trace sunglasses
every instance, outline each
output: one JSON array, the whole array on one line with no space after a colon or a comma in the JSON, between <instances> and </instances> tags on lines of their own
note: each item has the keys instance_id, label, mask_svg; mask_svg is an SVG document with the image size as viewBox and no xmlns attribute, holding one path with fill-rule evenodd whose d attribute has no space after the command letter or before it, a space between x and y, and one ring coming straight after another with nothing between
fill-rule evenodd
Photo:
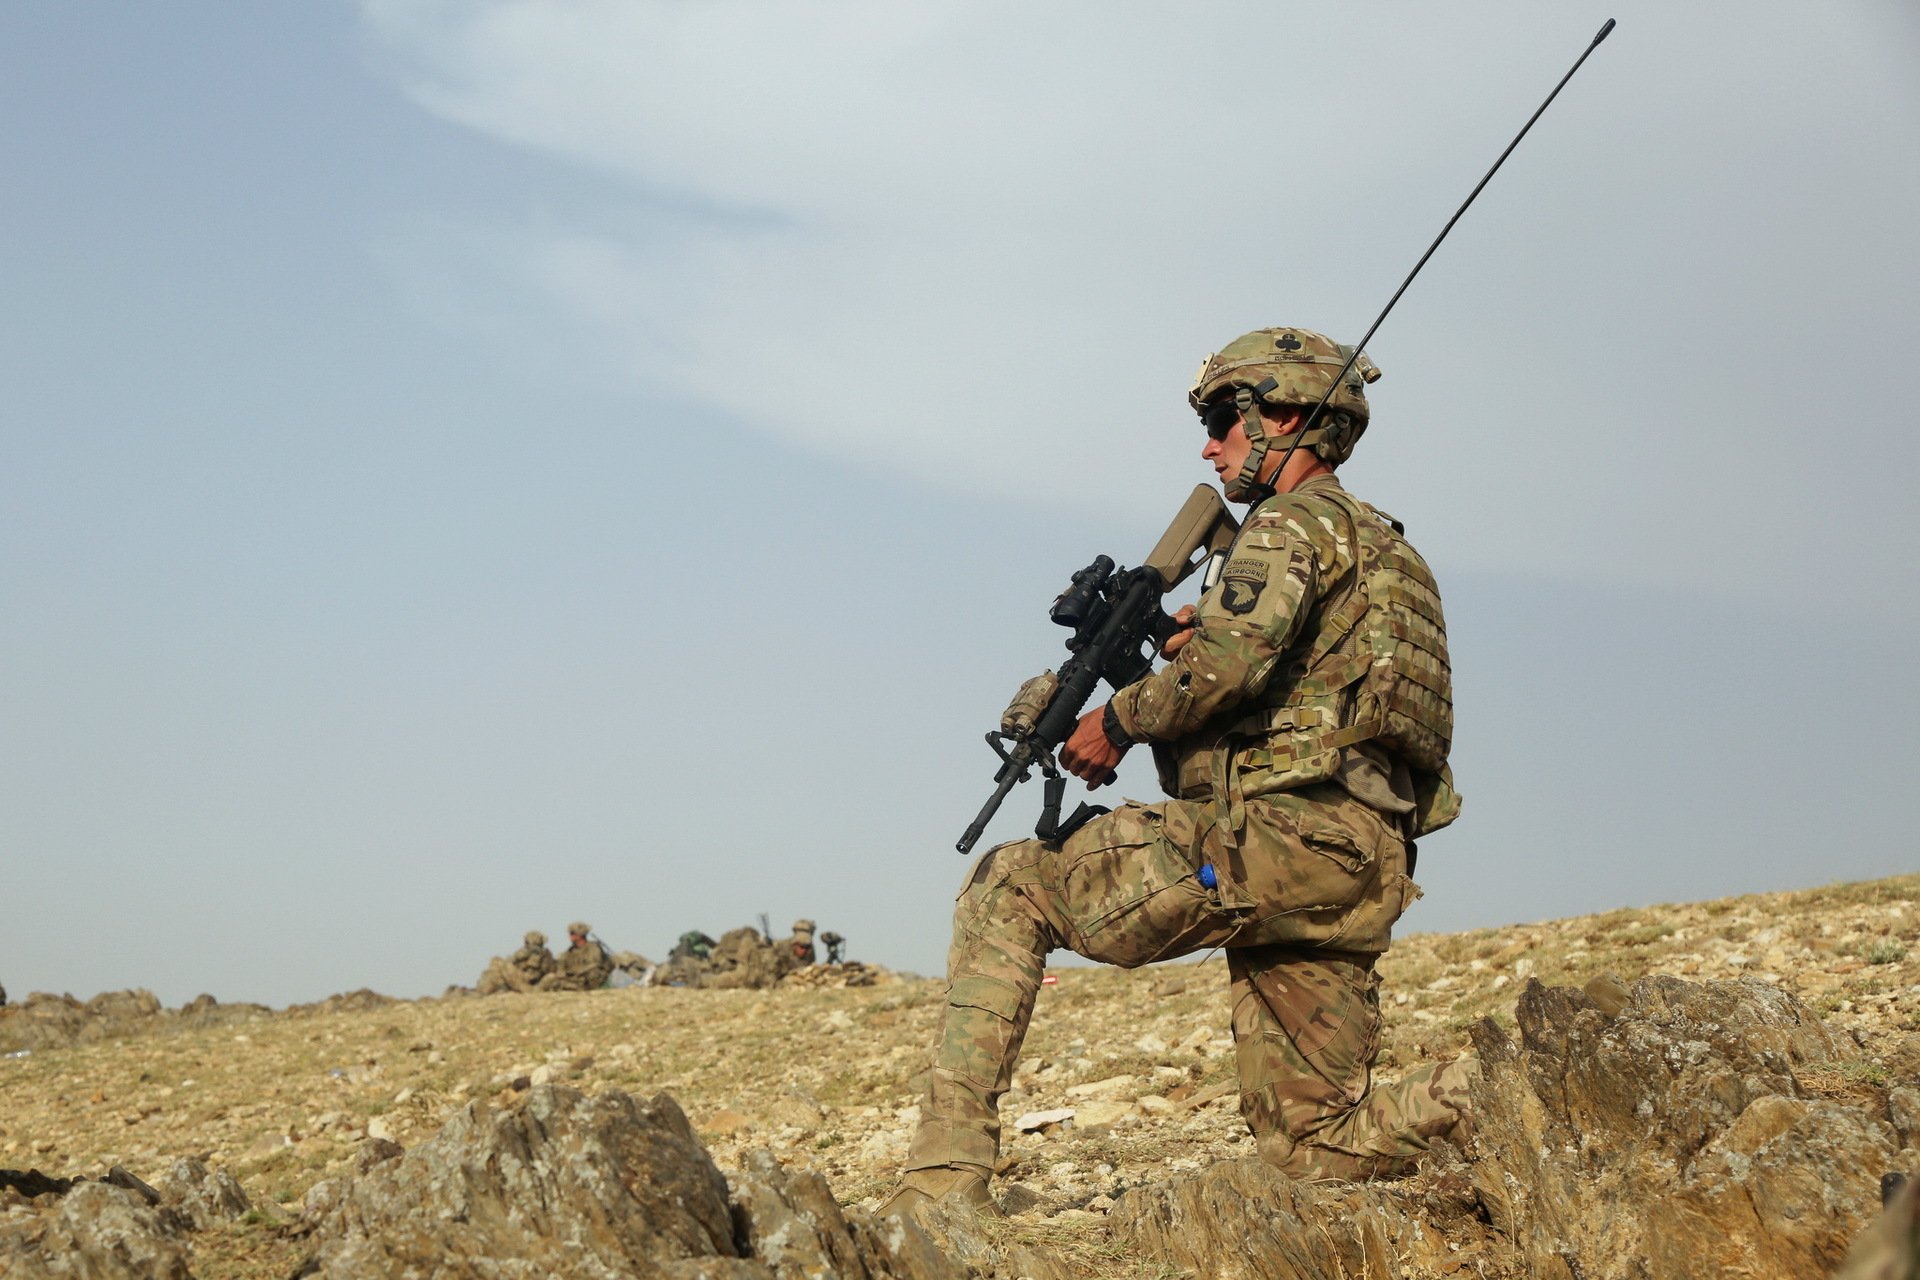
<instances>
[{"instance_id":1,"label":"sunglasses","mask_svg":"<svg viewBox=\"0 0 1920 1280\"><path fill-rule=\"evenodd\" d=\"M1224 441L1234 426L1241 421L1240 410L1234 398L1230 395L1215 400L1202 411L1201 420L1208 438L1217 442Z\"/></svg>"}]
</instances>

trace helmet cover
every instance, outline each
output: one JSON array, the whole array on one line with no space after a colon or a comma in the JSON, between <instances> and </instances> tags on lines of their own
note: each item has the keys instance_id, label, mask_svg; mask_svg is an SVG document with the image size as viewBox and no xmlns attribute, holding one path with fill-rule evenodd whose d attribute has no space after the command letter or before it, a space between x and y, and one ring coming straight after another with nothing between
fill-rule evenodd
<instances>
[{"instance_id":1,"label":"helmet cover","mask_svg":"<svg viewBox=\"0 0 1920 1280\"><path fill-rule=\"evenodd\" d=\"M1272 408L1295 407L1307 412L1328 398L1312 433L1301 441L1332 466L1344 461L1368 423L1369 407L1363 389L1382 375L1369 357L1360 352L1336 387L1334 381L1354 351L1321 334L1296 327L1262 328L1240 336L1204 360L1187 395L1190 406L1201 415L1224 394L1244 390L1242 420L1254 448L1237 486L1231 480L1228 487L1246 490L1272 445L1292 443L1292 437L1269 437L1251 410L1253 402Z\"/></svg>"}]
</instances>

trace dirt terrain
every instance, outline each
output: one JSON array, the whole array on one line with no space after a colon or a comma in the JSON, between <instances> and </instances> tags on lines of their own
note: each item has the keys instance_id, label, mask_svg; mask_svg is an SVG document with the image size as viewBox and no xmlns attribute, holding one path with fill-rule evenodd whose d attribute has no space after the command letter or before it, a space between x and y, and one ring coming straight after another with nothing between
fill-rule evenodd
<instances>
[{"instance_id":1,"label":"dirt terrain","mask_svg":"<svg viewBox=\"0 0 1920 1280\"><path fill-rule=\"evenodd\" d=\"M239 1180L251 1208L194 1234L191 1274L203 1277L289 1277L311 1252L298 1224L315 1184L362 1170L370 1142L413 1148L474 1099L504 1109L544 1085L674 1098L727 1180L756 1160L822 1176L840 1205L873 1208L895 1177L916 1117L916 1088L941 1011L938 981L897 977L862 989L798 986L756 992L631 988L590 993L394 1001L363 992L283 1011L206 1004L170 1013L128 996L88 1009L42 999L0 1011L0 1170L100 1178L116 1165L155 1183L177 1157L193 1156ZM1816 1015L1835 1049L1793 1069L1800 1108L1837 1102L1897 1131L1901 1098L1920 1085L1920 876L1638 910L1456 934L1405 936L1384 960L1385 1071L1471 1050L1469 1031L1483 1017L1514 1033L1517 998L1530 981L1576 989L1608 973L1625 986L1655 974L1706 984L1751 978L1790 994ZM1254 1154L1236 1107L1224 961L1219 956L1128 972L1071 967L1044 989L1022 1066L1002 1111L1010 1131L998 1190L1012 1217L992 1238L1042 1250L1068 1274L1168 1278L1184 1269L1147 1254L1110 1213L1124 1194ZM1438 1251L1460 1256L1454 1272L1407 1252L1397 1275L1518 1275L1491 1237L1504 1221L1485 1195ZM0 1191L0 1271L8 1236L31 1231L54 1198ZM1441 1174L1423 1174L1411 1194L1445 1195ZM1014 1121L1071 1109L1066 1122Z\"/></svg>"}]
</instances>

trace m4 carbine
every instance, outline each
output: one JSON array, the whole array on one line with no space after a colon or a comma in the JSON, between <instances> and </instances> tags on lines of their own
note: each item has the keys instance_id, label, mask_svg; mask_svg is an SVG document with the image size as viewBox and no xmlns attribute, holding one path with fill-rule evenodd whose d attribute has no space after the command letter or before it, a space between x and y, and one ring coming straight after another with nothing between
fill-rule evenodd
<instances>
[{"instance_id":1,"label":"m4 carbine","mask_svg":"<svg viewBox=\"0 0 1920 1280\"><path fill-rule=\"evenodd\" d=\"M1049 843L1063 838L1106 808L1082 804L1064 825L1058 817L1066 783L1053 755L1071 734L1101 680L1117 690L1138 681L1149 672L1154 655L1179 627L1160 607L1165 596L1201 566L1215 560L1230 544L1239 526L1215 489L1198 485L1145 561L1134 569L1119 568L1104 554L1075 575L1049 611L1052 622L1073 630L1065 645L1072 656L1058 668L1025 682L1003 716L1000 729L985 736L1002 761L994 791L956 846L961 853L969 853L1014 785L1026 780L1037 763L1045 777L1042 814L1034 834Z\"/></svg>"}]
</instances>

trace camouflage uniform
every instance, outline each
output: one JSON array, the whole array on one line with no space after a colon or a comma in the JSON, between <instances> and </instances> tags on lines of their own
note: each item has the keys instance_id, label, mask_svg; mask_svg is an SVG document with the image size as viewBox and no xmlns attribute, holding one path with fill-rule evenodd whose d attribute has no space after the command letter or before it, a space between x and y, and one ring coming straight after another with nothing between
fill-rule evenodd
<instances>
[{"instance_id":1,"label":"camouflage uniform","mask_svg":"<svg viewBox=\"0 0 1920 1280\"><path fill-rule=\"evenodd\" d=\"M1459 810L1444 759L1452 718L1438 597L1424 565L1388 519L1355 502L1328 473L1263 502L1247 519L1220 580L1200 601L1195 635L1165 667L1113 696L1110 713L1130 740L1152 742L1168 802L1126 805L1081 827L1057 846L1024 839L987 851L967 874L955 915L944 1022L901 1196L940 1195L974 1177L970 1202L986 1207L980 1185L998 1158L998 1100L1009 1086L1049 951L1063 946L1095 960L1130 968L1216 946L1227 947L1243 1114L1265 1159L1296 1175L1353 1178L1401 1172L1439 1135L1464 1136L1471 1062L1422 1067L1388 1088L1371 1081L1380 1025L1375 958L1388 948L1392 924L1419 892L1411 879L1412 836L1446 825Z\"/></svg>"},{"instance_id":2,"label":"camouflage uniform","mask_svg":"<svg viewBox=\"0 0 1920 1280\"><path fill-rule=\"evenodd\" d=\"M728 932L714 945L709 957L710 972L701 985L721 989L762 989L771 987L793 968L789 952L769 941L759 930L748 925Z\"/></svg>"},{"instance_id":3,"label":"camouflage uniform","mask_svg":"<svg viewBox=\"0 0 1920 1280\"><path fill-rule=\"evenodd\" d=\"M524 937L522 947L505 959L494 957L477 985L478 994L487 995L507 991L528 992L538 989L540 981L555 970L556 961L547 948L545 934L531 930Z\"/></svg>"},{"instance_id":4,"label":"camouflage uniform","mask_svg":"<svg viewBox=\"0 0 1920 1280\"><path fill-rule=\"evenodd\" d=\"M1835 1280L1920 1280L1920 1177L1909 1177L1887 1203L1882 1215L1855 1243L1841 1269L1835 1273Z\"/></svg>"},{"instance_id":5,"label":"camouflage uniform","mask_svg":"<svg viewBox=\"0 0 1920 1280\"><path fill-rule=\"evenodd\" d=\"M791 936L783 942L782 948L791 968L801 968L811 966L817 962L817 952L814 941L815 924L812 920L802 919L794 922Z\"/></svg>"},{"instance_id":6,"label":"camouflage uniform","mask_svg":"<svg viewBox=\"0 0 1920 1280\"><path fill-rule=\"evenodd\" d=\"M554 991L586 991L598 989L606 985L614 966L606 947L596 939L590 938L591 928L584 923L578 922L568 927L573 938L568 949L558 959L555 971L539 981L539 989Z\"/></svg>"}]
</instances>

